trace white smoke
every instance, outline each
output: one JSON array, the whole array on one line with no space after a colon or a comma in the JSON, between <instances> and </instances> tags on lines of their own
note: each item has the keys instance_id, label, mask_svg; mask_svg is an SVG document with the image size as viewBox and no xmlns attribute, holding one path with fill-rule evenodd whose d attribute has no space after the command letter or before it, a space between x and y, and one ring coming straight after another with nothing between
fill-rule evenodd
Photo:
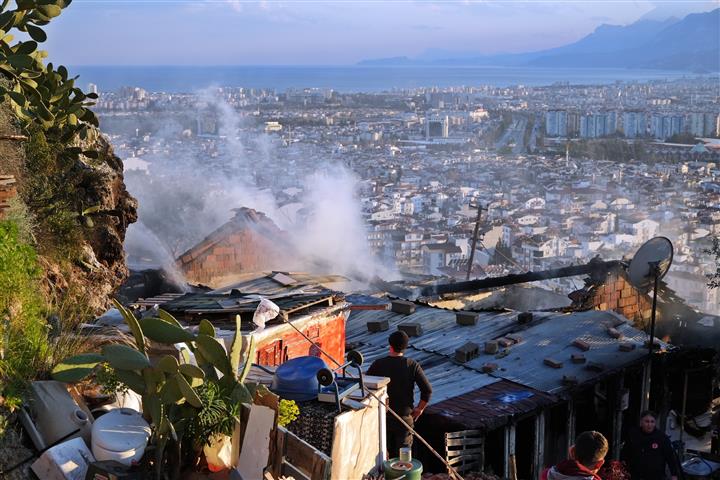
<instances>
[{"instance_id":1,"label":"white smoke","mask_svg":"<svg viewBox=\"0 0 720 480\"><path fill-rule=\"evenodd\" d=\"M135 227L131 227L126 245L131 260L141 253L139 246L152 239L143 233L151 231L169 254L169 258L175 258L234 216L233 209L248 207L264 213L280 227L288 232L290 240L301 256L298 263L287 267L310 272L341 274L357 280L368 280L377 275L387 279L395 275L383 267L372 255L369 249L360 203L356 196L359 179L342 165L317 159L316 152L296 144L280 151L275 137L257 133L256 126L246 121L222 96L222 90L214 89L200 92L197 111L191 113L198 118L205 111L210 110L217 118L218 135L205 135L201 138L183 138L180 127L164 128L162 137L153 139L156 153L142 158L151 163L147 171L127 171L126 178L128 189L139 199L139 218L144 226L134 233ZM292 202L280 192L293 186ZM167 256L160 256L164 265L169 260ZM286 203L280 206L281 196Z\"/></svg>"},{"instance_id":2,"label":"white smoke","mask_svg":"<svg viewBox=\"0 0 720 480\"><path fill-rule=\"evenodd\" d=\"M343 273L357 280L368 280L376 276L388 279L396 275L380 264L370 251L367 241L367 235L360 205L356 195L359 179L342 165L323 167L322 172L312 174L304 179L305 194L302 200L309 212L306 222L290 232L294 243L305 258L319 259L330 266L337 272Z\"/></svg>"}]
</instances>

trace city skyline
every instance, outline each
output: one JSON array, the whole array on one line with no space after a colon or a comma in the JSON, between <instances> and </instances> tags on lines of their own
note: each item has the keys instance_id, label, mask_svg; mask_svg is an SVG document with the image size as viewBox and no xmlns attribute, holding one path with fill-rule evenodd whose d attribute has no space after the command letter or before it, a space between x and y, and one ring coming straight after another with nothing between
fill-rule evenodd
<instances>
[{"instance_id":1,"label":"city skyline","mask_svg":"<svg viewBox=\"0 0 720 480\"><path fill-rule=\"evenodd\" d=\"M47 27L49 39L45 46L59 63L79 65L351 65L369 58L403 56L428 58L449 53L454 55L529 52L566 45L584 37L603 24L626 25L641 19L659 20L709 10L720 5L717 1L673 1L558 2L502 1L493 2L357 1L336 2L316 1L283 2L277 1L206 0L201 2L147 0L115 1L75 0L65 14ZM79 30L95 41L88 43L74 41Z\"/></svg>"}]
</instances>

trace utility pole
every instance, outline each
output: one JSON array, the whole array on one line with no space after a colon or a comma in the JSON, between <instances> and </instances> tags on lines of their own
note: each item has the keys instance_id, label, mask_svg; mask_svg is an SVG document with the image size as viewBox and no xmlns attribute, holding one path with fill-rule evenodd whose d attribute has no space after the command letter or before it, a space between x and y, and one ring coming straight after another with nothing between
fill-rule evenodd
<instances>
[{"instance_id":1,"label":"utility pole","mask_svg":"<svg viewBox=\"0 0 720 480\"><path fill-rule=\"evenodd\" d=\"M478 212L474 229L473 237L470 254L467 272L466 276L466 280L469 280L473 264L474 257L477 241L482 212L483 210L487 210L487 208L483 208L479 203L477 207Z\"/></svg>"}]
</instances>

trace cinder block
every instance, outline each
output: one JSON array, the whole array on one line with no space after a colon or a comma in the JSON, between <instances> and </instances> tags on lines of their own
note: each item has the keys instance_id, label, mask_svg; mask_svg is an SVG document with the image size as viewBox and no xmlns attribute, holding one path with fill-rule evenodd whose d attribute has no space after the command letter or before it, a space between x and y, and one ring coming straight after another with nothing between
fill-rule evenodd
<instances>
[{"instance_id":1,"label":"cinder block","mask_svg":"<svg viewBox=\"0 0 720 480\"><path fill-rule=\"evenodd\" d=\"M572 363L577 364L581 364L586 362L586 357L582 354L571 354L571 359Z\"/></svg>"},{"instance_id":2,"label":"cinder block","mask_svg":"<svg viewBox=\"0 0 720 480\"><path fill-rule=\"evenodd\" d=\"M619 350L623 352L628 352L633 351L636 347L635 343L629 342L621 342L619 345Z\"/></svg>"},{"instance_id":3,"label":"cinder block","mask_svg":"<svg viewBox=\"0 0 720 480\"><path fill-rule=\"evenodd\" d=\"M368 331L374 333L389 330L389 321L386 319L382 320L374 321L367 321L367 327Z\"/></svg>"},{"instance_id":4,"label":"cinder block","mask_svg":"<svg viewBox=\"0 0 720 480\"><path fill-rule=\"evenodd\" d=\"M391 303L391 311L402 314L411 314L415 312L416 305L412 302L401 300L393 300Z\"/></svg>"},{"instance_id":5,"label":"cinder block","mask_svg":"<svg viewBox=\"0 0 720 480\"><path fill-rule=\"evenodd\" d=\"M608 331L609 336L615 339L620 339L624 336L623 335L620 331L615 328L608 328L607 333Z\"/></svg>"},{"instance_id":6,"label":"cinder block","mask_svg":"<svg viewBox=\"0 0 720 480\"><path fill-rule=\"evenodd\" d=\"M512 340L508 338L502 338L498 340L497 339L497 343L502 347L507 348L515 344L516 343Z\"/></svg>"},{"instance_id":7,"label":"cinder block","mask_svg":"<svg viewBox=\"0 0 720 480\"><path fill-rule=\"evenodd\" d=\"M456 317L456 324L464 326L473 326L477 324L478 313L472 312L457 312Z\"/></svg>"},{"instance_id":8,"label":"cinder block","mask_svg":"<svg viewBox=\"0 0 720 480\"><path fill-rule=\"evenodd\" d=\"M533 320L533 316L532 312L521 312L520 314L519 312L517 319L519 324L525 324L529 323Z\"/></svg>"},{"instance_id":9,"label":"cinder block","mask_svg":"<svg viewBox=\"0 0 720 480\"><path fill-rule=\"evenodd\" d=\"M422 335L422 326L418 323L406 323L398 325L397 329L406 333L410 337L417 337Z\"/></svg>"},{"instance_id":10,"label":"cinder block","mask_svg":"<svg viewBox=\"0 0 720 480\"><path fill-rule=\"evenodd\" d=\"M563 364L559 361L548 357L543 360L544 364L553 368L558 369L562 368Z\"/></svg>"},{"instance_id":11,"label":"cinder block","mask_svg":"<svg viewBox=\"0 0 720 480\"><path fill-rule=\"evenodd\" d=\"M493 363L485 363L481 368L482 372L485 373L491 373L497 370L498 366L497 364Z\"/></svg>"},{"instance_id":12,"label":"cinder block","mask_svg":"<svg viewBox=\"0 0 720 480\"><path fill-rule=\"evenodd\" d=\"M579 382L576 376L570 375L563 375L562 380L562 384L568 386L573 386L578 385Z\"/></svg>"},{"instance_id":13,"label":"cinder block","mask_svg":"<svg viewBox=\"0 0 720 480\"><path fill-rule=\"evenodd\" d=\"M499 349L498 342L496 341L487 341L486 343L485 341L485 346L484 350L486 354L495 354L497 353Z\"/></svg>"},{"instance_id":14,"label":"cinder block","mask_svg":"<svg viewBox=\"0 0 720 480\"><path fill-rule=\"evenodd\" d=\"M589 343L581 339L575 339L572 343L573 346L583 351L587 351L591 349Z\"/></svg>"},{"instance_id":15,"label":"cinder block","mask_svg":"<svg viewBox=\"0 0 720 480\"><path fill-rule=\"evenodd\" d=\"M464 363L478 356L479 354L479 347L476 343L468 342L463 345L455 350L455 360L461 363Z\"/></svg>"}]
</instances>

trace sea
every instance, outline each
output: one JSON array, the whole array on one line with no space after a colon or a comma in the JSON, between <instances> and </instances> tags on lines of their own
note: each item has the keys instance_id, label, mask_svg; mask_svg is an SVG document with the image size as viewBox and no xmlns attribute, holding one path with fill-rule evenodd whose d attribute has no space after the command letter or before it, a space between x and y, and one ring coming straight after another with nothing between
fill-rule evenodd
<instances>
[{"instance_id":1,"label":"sea","mask_svg":"<svg viewBox=\"0 0 720 480\"><path fill-rule=\"evenodd\" d=\"M498 87L524 85L529 86L542 86L562 82L578 85L594 85L621 82L642 82L654 80L664 81L697 78L702 76L688 72L634 69L586 68L560 68L461 66L71 66L69 70L80 77L76 84L84 88L90 83L96 84L101 92L112 92L124 87L139 87L152 92L189 93L211 87L240 87L273 89L278 93L297 88L325 88L345 93L358 92L373 93L423 87L443 87L489 85Z\"/></svg>"}]
</instances>

